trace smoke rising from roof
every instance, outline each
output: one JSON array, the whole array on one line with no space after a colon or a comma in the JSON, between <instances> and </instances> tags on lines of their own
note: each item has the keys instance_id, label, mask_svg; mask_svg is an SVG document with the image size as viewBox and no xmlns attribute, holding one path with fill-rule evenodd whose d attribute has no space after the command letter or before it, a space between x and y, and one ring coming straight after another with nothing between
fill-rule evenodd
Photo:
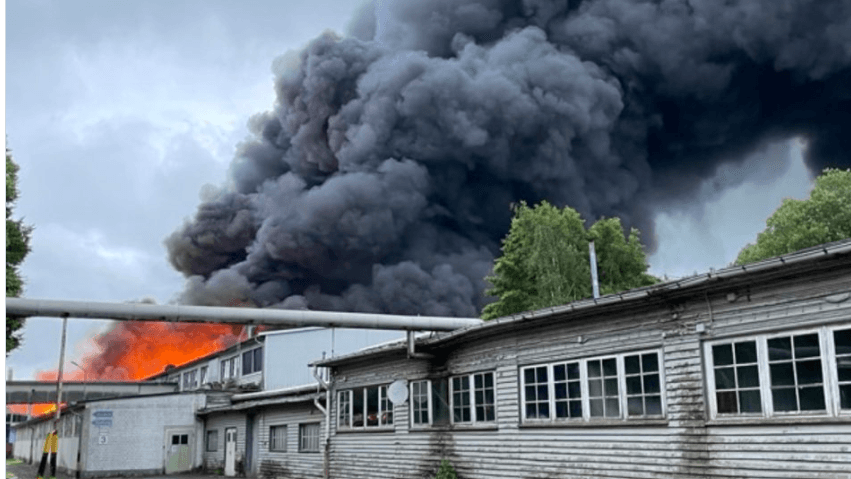
<instances>
[{"instance_id":1,"label":"smoke rising from roof","mask_svg":"<svg viewBox=\"0 0 851 479\"><path fill-rule=\"evenodd\" d=\"M544 200L576 208L587 219L616 215L644 232L644 240L653 247L652 211L659 206L688 201L721 164L738 162L770 142L800 136L809 143L806 160L811 171L849 163L851 110L851 0L785 1L467 0L388 0L366 7L352 22L348 38L325 32L300 51L274 60L277 100L272 110L250 119L252 136L240 145L231 168L229 185L205 199L194 216L166 240L171 264L189 278L181 302L221 305L237 299L263 306L416 314L474 316L483 305L484 280L509 225L511 202Z\"/></svg>"}]
</instances>

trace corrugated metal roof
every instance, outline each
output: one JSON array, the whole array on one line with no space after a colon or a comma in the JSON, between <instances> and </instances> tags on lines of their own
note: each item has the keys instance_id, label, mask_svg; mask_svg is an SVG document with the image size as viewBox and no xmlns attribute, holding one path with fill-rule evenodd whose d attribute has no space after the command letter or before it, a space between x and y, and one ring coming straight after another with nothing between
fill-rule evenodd
<instances>
[{"instance_id":1,"label":"corrugated metal roof","mask_svg":"<svg viewBox=\"0 0 851 479\"><path fill-rule=\"evenodd\" d=\"M416 340L418 345L435 345L475 333L502 327L510 328L520 322L556 316L563 316L588 312L606 307L630 305L653 298L673 293L684 293L734 278L745 279L749 276L782 270L790 265L816 261L845 254L851 254L851 238L844 240L825 244L745 265L730 266L719 270L673 280L650 286L629 290L600 297L580 300L566 304L494 319L480 324L445 333L432 334L428 338ZM374 356L403 351L407 348L405 340L394 343L364 349L354 353L312 363L317 366L334 366Z\"/></svg>"}]
</instances>

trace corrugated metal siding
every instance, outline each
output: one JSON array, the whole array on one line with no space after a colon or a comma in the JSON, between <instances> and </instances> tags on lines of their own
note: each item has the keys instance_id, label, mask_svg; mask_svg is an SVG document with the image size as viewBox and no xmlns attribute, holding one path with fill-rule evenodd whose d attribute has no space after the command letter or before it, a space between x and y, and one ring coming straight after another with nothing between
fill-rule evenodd
<instances>
[{"instance_id":1,"label":"corrugated metal siding","mask_svg":"<svg viewBox=\"0 0 851 479\"><path fill-rule=\"evenodd\" d=\"M299 452L299 424L320 422L323 435L324 433L324 415L310 403L299 403L265 408L260 414L259 447L259 473L261 477L274 478L278 477L317 478L323 477L323 452L311 453ZM287 452L269 451L269 440L270 426L287 425Z\"/></svg>"},{"instance_id":2,"label":"corrugated metal siding","mask_svg":"<svg viewBox=\"0 0 851 479\"><path fill-rule=\"evenodd\" d=\"M245 414L237 413L226 413L224 414L212 414L207 417L204 435L206 439L206 431L213 430L218 430L218 441L217 450L213 452L206 451L206 446L202 440L198 442L204 446L203 462L205 469L210 470L224 469L225 445L225 429L232 427L237 428L237 435L236 456L238 461L240 457L244 457L245 449L246 418Z\"/></svg>"},{"instance_id":3,"label":"corrugated metal siding","mask_svg":"<svg viewBox=\"0 0 851 479\"><path fill-rule=\"evenodd\" d=\"M851 276L845 268L796 281L738 287L692 298L672 300L603 317L590 317L565 324L558 321L522 328L498 338L488 338L457 345L442 364L400 358L373 365L349 364L337 370L336 390L422 377L436 373L458 374L489 369L496 370L497 428L481 430L408 430L408 403L395 408L397 432L338 432L332 435L331 478L409 478L432 477L442 456L450 460L464 479L578 477L611 478L777 477L851 477L851 421L846 417L822 425L770 425L708 426L702 342L726 335L739 335L840 321L851 325L851 301L825 302L824 297L851 290ZM614 421L606 423L536 427L520 424L519 366L650 349L661 350L663 364L666 417L663 421ZM700 335L694 330L697 323L706 325L706 332ZM737 300L728 302L727 293L735 290Z\"/></svg>"}]
</instances>

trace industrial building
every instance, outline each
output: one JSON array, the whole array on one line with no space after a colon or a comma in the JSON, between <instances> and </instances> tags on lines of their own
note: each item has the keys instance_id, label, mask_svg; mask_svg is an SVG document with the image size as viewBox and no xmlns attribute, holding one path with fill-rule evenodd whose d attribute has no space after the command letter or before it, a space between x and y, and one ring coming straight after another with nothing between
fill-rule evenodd
<instances>
[{"instance_id":1,"label":"industrial building","mask_svg":"<svg viewBox=\"0 0 851 479\"><path fill-rule=\"evenodd\" d=\"M702 477L851 478L851 278L851 239L743 266L737 266L643 288L503 318L442 333L403 337L399 331L379 335L314 328L266 333L221 352L169 370L156 379L179 384L180 391L150 398L159 401L178 401L187 411L154 423L159 436L144 446L159 465L139 464L131 471L165 471L189 456L192 469L265 478L432 478L441 460L447 459L463 478L679 478ZM89 477L111 469L105 463L95 466L95 449L122 441L120 403L145 402L144 398L90 401L69 408L82 419L67 420L71 438L82 431L82 476ZM18 426L18 439L25 428L38 428L39 419ZM106 443L100 445L101 428L108 428ZM140 407L137 415L158 414Z\"/></svg>"}]
</instances>

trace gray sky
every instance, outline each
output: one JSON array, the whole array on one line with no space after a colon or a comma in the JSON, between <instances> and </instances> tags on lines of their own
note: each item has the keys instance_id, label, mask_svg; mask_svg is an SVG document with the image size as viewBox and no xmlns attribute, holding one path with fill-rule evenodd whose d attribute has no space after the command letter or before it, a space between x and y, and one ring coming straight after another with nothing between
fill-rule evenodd
<instances>
[{"instance_id":1,"label":"gray sky","mask_svg":"<svg viewBox=\"0 0 851 479\"><path fill-rule=\"evenodd\" d=\"M162 240L195 211L203 185L223 185L235 147L248 134L246 123L250 115L270 109L274 100L270 65L276 56L298 48L327 28L342 33L361 0L267 1L86 1L8 0L6 7L6 142L20 168L20 195L15 214L34 226L32 250L23 267L27 298L121 301L148 298L167 304L183 287L183 278L169 266ZM812 184L800 156L802 145L791 139L753 156L740 167L725 169L703 187L716 198L706 205L684 204L677 210L660 212L657 217L658 251L650 257L652 274L676 277L726 266L747 242L752 241L784 197L805 198ZM61 320L31 318L24 330L24 345L6 359L16 379L34 378L37 371L56 368ZM78 360L92 350L88 340L107 323L71 319L66 361Z\"/></svg>"}]
</instances>

